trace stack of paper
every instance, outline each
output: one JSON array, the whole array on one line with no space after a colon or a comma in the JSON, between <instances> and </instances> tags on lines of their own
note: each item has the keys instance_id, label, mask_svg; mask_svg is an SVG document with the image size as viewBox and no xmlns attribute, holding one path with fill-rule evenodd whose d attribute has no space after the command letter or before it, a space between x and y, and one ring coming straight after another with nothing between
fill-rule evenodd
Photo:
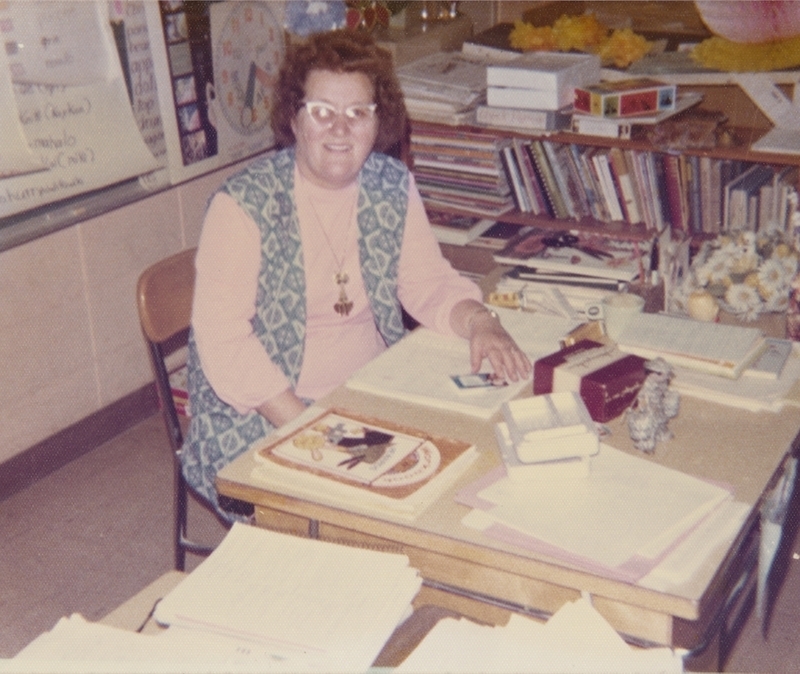
<instances>
[{"instance_id":1,"label":"stack of paper","mask_svg":"<svg viewBox=\"0 0 800 674\"><path fill-rule=\"evenodd\" d=\"M195 629L201 637L206 632L249 640L272 647L275 660L290 664L295 671L365 671L372 663L396 627L410 613L412 601L421 587L421 579L406 556L355 548L282 534L235 523L233 528L216 550L156 607L155 617L160 624Z\"/></svg>"},{"instance_id":2,"label":"stack of paper","mask_svg":"<svg viewBox=\"0 0 800 674\"><path fill-rule=\"evenodd\" d=\"M594 608L588 599L582 598L574 602L566 602L544 625L515 613L504 627L493 627L451 618L440 621L402 664L396 670L398 674L409 674L413 672L483 672L487 674L502 672L579 672L585 674L592 672L661 672L683 672L682 654L666 647L642 649L630 647Z\"/></svg>"},{"instance_id":3,"label":"stack of paper","mask_svg":"<svg viewBox=\"0 0 800 674\"><path fill-rule=\"evenodd\" d=\"M591 461L591 467L585 479L555 479L545 482L537 481L534 489L530 482L508 479L503 466L476 481L458 493L456 501L474 508L463 520L465 525L483 530L486 535L594 571L601 571L608 576L634 582L648 573L707 516L733 497L728 489L602 444L600 451Z\"/></svg>"},{"instance_id":4,"label":"stack of paper","mask_svg":"<svg viewBox=\"0 0 800 674\"><path fill-rule=\"evenodd\" d=\"M61 620L53 630L40 636L19 654L10 671L136 672L147 671L358 672L367 671L399 623L411 613L411 604L421 585L421 579L406 556L339 545L287 535L236 523L216 550L156 605L155 619L170 628L157 635L145 635L87 622L79 614Z\"/></svg>"},{"instance_id":5,"label":"stack of paper","mask_svg":"<svg viewBox=\"0 0 800 674\"><path fill-rule=\"evenodd\" d=\"M470 370L469 342L461 338L443 336L425 328L417 328L354 374L345 384L349 388L374 394L488 419L500 410L501 405L532 385L530 380L511 382L506 386L466 390L458 389L451 376L467 374ZM555 316L533 315L527 313L494 307L505 328L532 361L559 349L561 338L580 324L579 320Z\"/></svg>"},{"instance_id":6,"label":"stack of paper","mask_svg":"<svg viewBox=\"0 0 800 674\"><path fill-rule=\"evenodd\" d=\"M406 106L412 119L451 124L462 124L474 121L474 111L478 103L484 101L486 88L486 66L484 60L455 52L436 52L409 63L399 68L397 74L404 96Z\"/></svg>"}]
</instances>

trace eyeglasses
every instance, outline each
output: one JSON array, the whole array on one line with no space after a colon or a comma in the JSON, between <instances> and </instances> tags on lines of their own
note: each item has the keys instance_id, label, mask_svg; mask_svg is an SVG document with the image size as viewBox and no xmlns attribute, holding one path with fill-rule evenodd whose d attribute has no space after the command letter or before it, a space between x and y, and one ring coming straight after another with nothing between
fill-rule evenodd
<instances>
[{"instance_id":1,"label":"eyeglasses","mask_svg":"<svg viewBox=\"0 0 800 674\"><path fill-rule=\"evenodd\" d=\"M348 125L352 127L362 126L373 119L377 107L377 103L361 104L355 104L347 107L340 111L335 107L329 103L318 101L305 101L303 106L313 121L322 128L327 128L331 127L339 116L343 115Z\"/></svg>"}]
</instances>

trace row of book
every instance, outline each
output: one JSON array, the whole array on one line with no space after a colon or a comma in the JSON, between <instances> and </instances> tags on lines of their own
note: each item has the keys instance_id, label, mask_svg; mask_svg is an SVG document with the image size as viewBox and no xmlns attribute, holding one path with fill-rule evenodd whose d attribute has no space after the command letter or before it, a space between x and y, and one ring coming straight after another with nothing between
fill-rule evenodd
<instances>
[{"instance_id":1,"label":"row of book","mask_svg":"<svg viewBox=\"0 0 800 674\"><path fill-rule=\"evenodd\" d=\"M455 210L485 217L497 217L514 209L515 205L507 178L500 159L500 150L510 142L501 132L492 131L457 129L441 125L413 122L410 138L410 148L415 179L421 195L427 207L434 210Z\"/></svg>"},{"instance_id":2,"label":"row of book","mask_svg":"<svg viewBox=\"0 0 800 674\"><path fill-rule=\"evenodd\" d=\"M661 232L667 229L694 234L715 234L731 231L787 231L791 209L790 200L798 180L798 166L778 167L740 160L615 147L598 147L536 139L516 137L500 149L502 163L511 187L516 208L520 211L562 220L579 220L589 218L602 222L621 222L645 227L649 231Z\"/></svg>"}]
</instances>

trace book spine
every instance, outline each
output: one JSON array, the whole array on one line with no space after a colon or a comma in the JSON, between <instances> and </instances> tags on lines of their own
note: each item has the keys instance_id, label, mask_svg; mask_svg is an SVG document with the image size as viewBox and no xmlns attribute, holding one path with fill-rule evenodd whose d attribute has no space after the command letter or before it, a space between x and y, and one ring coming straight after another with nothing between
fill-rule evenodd
<instances>
[{"instance_id":1,"label":"book spine","mask_svg":"<svg viewBox=\"0 0 800 674\"><path fill-rule=\"evenodd\" d=\"M543 175L537 164L537 160L535 156L532 141L528 141L523 145L529 159L525 164L531 168L533 178L532 181L537 187L537 195L542 205L542 213L552 218L556 217L554 207L551 199L547 191L547 186Z\"/></svg>"},{"instance_id":2,"label":"book spine","mask_svg":"<svg viewBox=\"0 0 800 674\"><path fill-rule=\"evenodd\" d=\"M516 160L515 160L513 147L508 146L501 149L501 154L502 162L512 188L512 193L517 209L523 212L531 212L532 208L528 200Z\"/></svg>"},{"instance_id":3,"label":"book spine","mask_svg":"<svg viewBox=\"0 0 800 674\"><path fill-rule=\"evenodd\" d=\"M577 115L573 115L571 125L572 132L580 134L601 137L625 139L630 139L632 131L632 126L630 122L604 118L599 116L593 117Z\"/></svg>"},{"instance_id":4,"label":"book spine","mask_svg":"<svg viewBox=\"0 0 800 674\"><path fill-rule=\"evenodd\" d=\"M556 182L557 190L568 218L575 218L576 214L575 205L568 187L563 165L561 163L556 150L556 145L549 141L542 141L542 145L545 151L551 170Z\"/></svg>"},{"instance_id":5,"label":"book spine","mask_svg":"<svg viewBox=\"0 0 800 674\"><path fill-rule=\"evenodd\" d=\"M702 224L703 216L701 186L700 157L696 155L690 155L686 157L686 165L688 172L687 178L689 214L689 228L694 233L702 233Z\"/></svg>"},{"instance_id":6,"label":"book spine","mask_svg":"<svg viewBox=\"0 0 800 674\"><path fill-rule=\"evenodd\" d=\"M609 153L610 165L612 176L616 185L618 193L621 197L621 203L625 218L629 224L633 225L638 224L642 221L631 175L622 149L616 146L609 149Z\"/></svg>"},{"instance_id":7,"label":"book spine","mask_svg":"<svg viewBox=\"0 0 800 674\"><path fill-rule=\"evenodd\" d=\"M606 203L599 175L592 159L595 150L588 148L582 148L579 152L579 156L580 162L587 185L591 187L591 195L592 200L590 203L594 217L601 222L611 222L611 216Z\"/></svg>"},{"instance_id":8,"label":"book spine","mask_svg":"<svg viewBox=\"0 0 800 674\"><path fill-rule=\"evenodd\" d=\"M560 95L554 91L539 90L514 87L506 87L488 86L486 94L487 105L501 107L556 111L570 104L570 96Z\"/></svg>"},{"instance_id":9,"label":"book spine","mask_svg":"<svg viewBox=\"0 0 800 674\"><path fill-rule=\"evenodd\" d=\"M584 182L580 167L572 150L573 144L560 144L557 149L557 154L562 165L563 165L568 187L576 210L575 217L579 219L592 216L592 211L589 199L589 195Z\"/></svg>"},{"instance_id":10,"label":"book spine","mask_svg":"<svg viewBox=\"0 0 800 674\"><path fill-rule=\"evenodd\" d=\"M624 216L611 173L609 156L607 150L600 150L591 157L596 169L599 177L603 195L612 221L624 221Z\"/></svg>"},{"instance_id":11,"label":"book spine","mask_svg":"<svg viewBox=\"0 0 800 674\"><path fill-rule=\"evenodd\" d=\"M476 111L476 123L485 125L512 129L541 130L556 130L563 127L564 123L569 119L569 114L552 110L548 110L502 107L487 105L479 105Z\"/></svg>"},{"instance_id":12,"label":"book spine","mask_svg":"<svg viewBox=\"0 0 800 674\"><path fill-rule=\"evenodd\" d=\"M532 211L536 216L546 212L545 198L534 169L532 163L527 147L527 141L521 138L514 138L512 142L517 162L520 172L531 206Z\"/></svg>"},{"instance_id":13,"label":"book spine","mask_svg":"<svg viewBox=\"0 0 800 674\"><path fill-rule=\"evenodd\" d=\"M556 218L565 220L569 218L569 214L561 197L558 186L547 157L542 141L534 138L531 142L532 157L537 170L542 180L542 184L546 195L550 204L553 215Z\"/></svg>"},{"instance_id":14,"label":"book spine","mask_svg":"<svg viewBox=\"0 0 800 674\"><path fill-rule=\"evenodd\" d=\"M687 231L686 223L683 217L683 210L681 204L681 182L679 168L678 157L674 155L668 154L663 156L664 170L664 181L668 198L669 223L673 231L678 232L683 231Z\"/></svg>"}]
</instances>

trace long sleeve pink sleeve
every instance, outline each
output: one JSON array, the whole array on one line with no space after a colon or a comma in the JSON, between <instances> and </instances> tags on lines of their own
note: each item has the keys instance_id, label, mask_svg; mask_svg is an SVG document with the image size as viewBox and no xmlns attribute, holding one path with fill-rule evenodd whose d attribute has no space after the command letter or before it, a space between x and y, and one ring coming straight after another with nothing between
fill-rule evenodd
<instances>
[{"instance_id":1,"label":"long sleeve pink sleeve","mask_svg":"<svg viewBox=\"0 0 800 674\"><path fill-rule=\"evenodd\" d=\"M406 225L399 268L399 297L406 311L423 325L443 334L454 334L450 325L450 316L453 306L464 299L482 300L482 293L475 283L457 273L443 256L430 224L412 175Z\"/></svg>"},{"instance_id":2,"label":"long sleeve pink sleeve","mask_svg":"<svg viewBox=\"0 0 800 674\"><path fill-rule=\"evenodd\" d=\"M254 314L261 253L260 235L256 224L229 195L221 193L214 196L209 206L203 227L196 260L196 282L192 321L201 362L205 374L218 396L242 414L286 390L290 384L279 367L272 362L263 346L252 330L250 319Z\"/></svg>"}]
</instances>

